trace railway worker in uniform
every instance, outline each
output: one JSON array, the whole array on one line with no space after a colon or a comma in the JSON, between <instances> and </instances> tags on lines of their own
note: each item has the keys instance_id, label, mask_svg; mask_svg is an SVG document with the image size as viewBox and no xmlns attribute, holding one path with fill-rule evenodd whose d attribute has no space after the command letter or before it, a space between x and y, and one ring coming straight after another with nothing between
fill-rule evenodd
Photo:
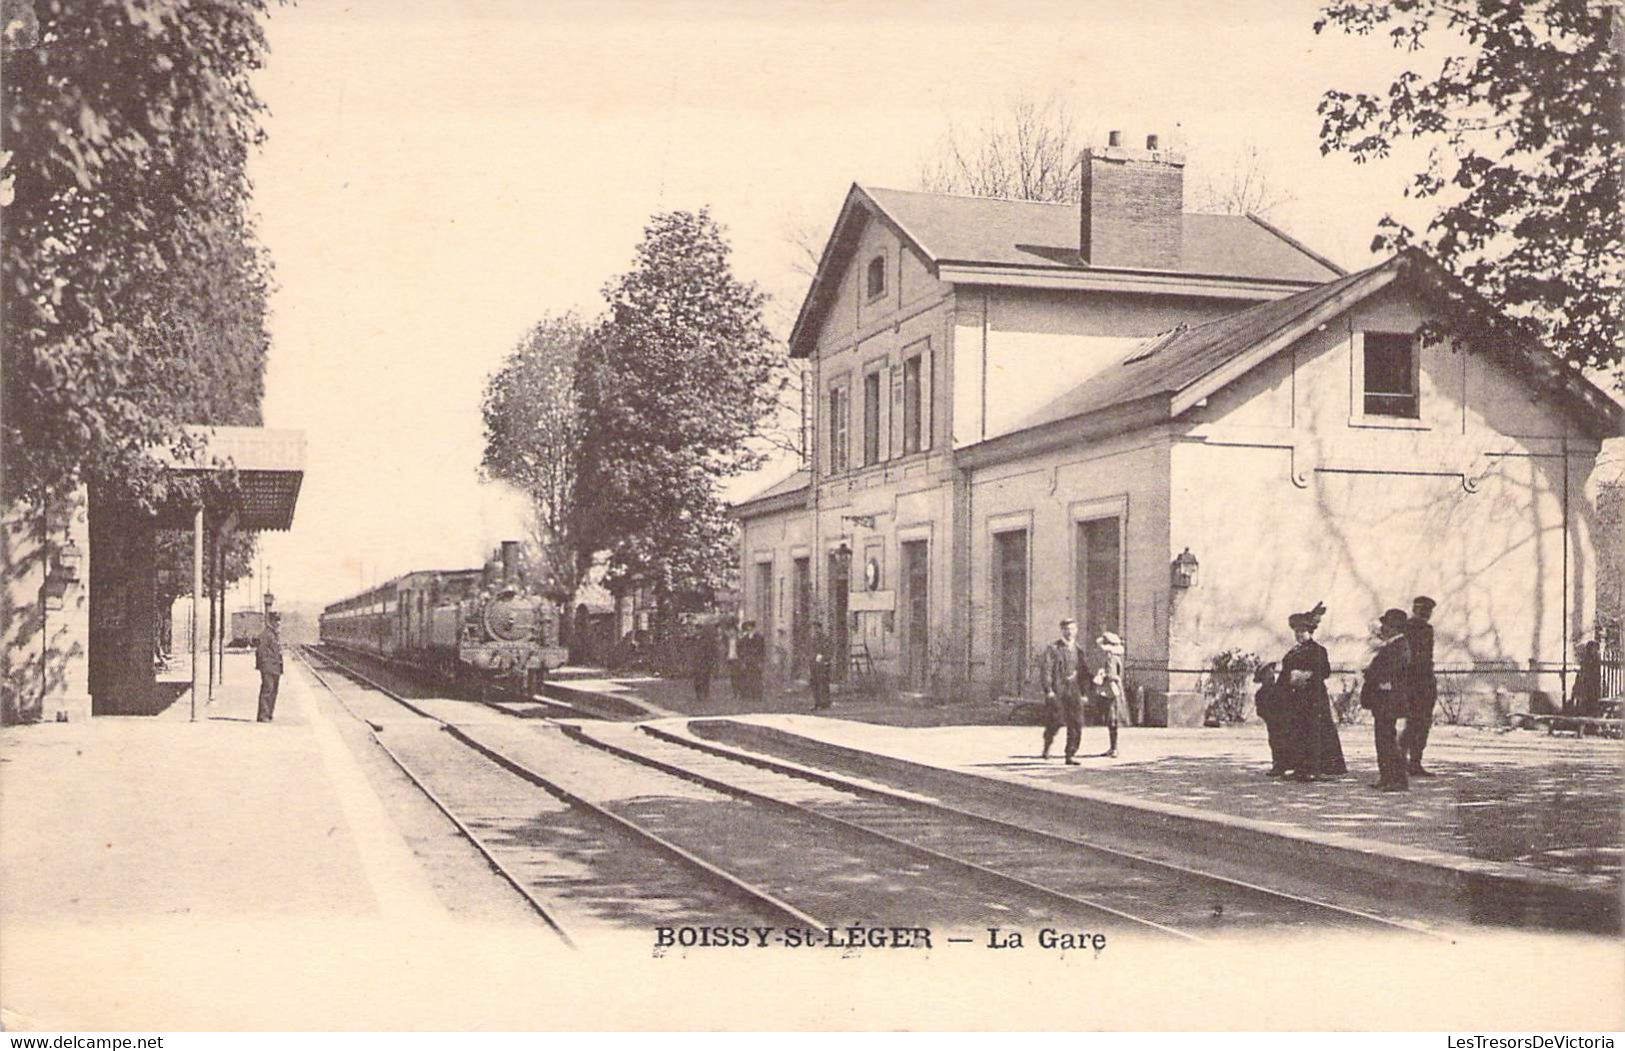
<instances>
[{"instance_id":1,"label":"railway worker in uniform","mask_svg":"<svg viewBox=\"0 0 1625 1051\"><path fill-rule=\"evenodd\" d=\"M1407 772L1410 777L1432 778L1434 774L1422 766L1422 755L1427 744L1437 697L1437 684L1433 658L1434 644L1434 630L1429 621L1437 602L1426 596L1416 596L1404 630L1409 659L1407 684L1408 706L1404 736L1401 742L1408 761Z\"/></svg>"},{"instance_id":2,"label":"railway worker in uniform","mask_svg":"<svg viewBox=\"0 0 1625 1051\"><path fill-rule=\"evenodd\" d=\"M280 678L283 672L283 660L280 642L280 612L268 612L256 649L256 668L260 673L261 679L256 722L269 722L273 720Z\"/></svg>"},{"instance_id":3,"label":"railway worker in uniform","mask_svg":"<svg viewBox=\"0 0 1625 1051\"><path fill-rule=\"evenodd\" d=\"M821 620L815 620L812 633L812 648L809 672L809 683L813 698L813 710L822 710L831 707L830 685L833 656L832 641Z\"/></svg>"},{"instance_id":4,"label":"railway worker in uniform","mask_svg":"<svg viewBox=\"0 0 1625 1051\"><path fill-rule=\"evenodd\" d=\"M1287 621L1296 641L1280 662L1280 696L1285 717L1285 769L1291 772L1294 780L1304 782L1343 775L1347 770L1326 684L1331 672L1328 653L1313 637L1326 611L1322 602L1310 610L1290 615Z\"/></svg>"},{"instance_id":5,"label":"railway worker in uniform","mask_svg":"<svg viewBox=\"0 0 1625 1051\"><path fill-rule=\"evenodd\" d=\"M1060 638L1045 648L1041 661L1040 680L1045 696L1045 718L1041 758L1048 759L1054 739L1062 726L1066 726L1065 761L1067 765L1078 765L1075 755L1081 740L1082 718L1081 684L1088 679L1090 672L1082 650L1076 643L1077 629L1074 619L1067 618L1060 621Z\"/></svg>"},{"instance_id":6,"label":"railway worker in uniform","mask_svg":"<svg viewBox=\"0 0 1625 1051\"><path fill-rule=\"evenodd\" d=\"M1380 780L1370 786L1382 791L1405 791L1408 787L1407 758L1396 732L1397 721L1408 717L1409 709L1407 696L1409 653L1405 632L1408 617L1402 609L1389 609L1382 614L1377 626L1378 649L1366 671L1361 690L1361 705L1372 712Z\"/></svg>"},{"instance_id":7,"label":"railway worker in uniform","mask_svg":"<svg viewBox=\"0 0 1625 1051\"><path fill-rule=\"evenodd\" d=\"M745 695L749 700L758 703L762 702L766 652L765 639L753 621L743 624L744 633L737 646L742 670L742 678Z\"/></svg>"},{"instance_id":8,"label":"railway worker in uniform","mask_svg":"<svg viewBox=\"0 0 1625 1051\"><path fill-rule=\"evenodd\" d=\"M714 629L708 625L700 625L696 634L690 642L690 667L696 703L708 704L710 700L711 686L718 655L719 641Z\"/></svg>"}]
</instances>

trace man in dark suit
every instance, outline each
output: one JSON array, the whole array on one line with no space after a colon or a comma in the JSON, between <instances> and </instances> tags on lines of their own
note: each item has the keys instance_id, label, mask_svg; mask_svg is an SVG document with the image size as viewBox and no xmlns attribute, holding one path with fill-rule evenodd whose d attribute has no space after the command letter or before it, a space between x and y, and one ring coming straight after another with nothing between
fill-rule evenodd
<instances>
[{"instance_id":1,"label":"man in dark suit","mask_svg":"<svg viewBox=\"0 0 1625 1051\"><path fill-rule=\"evenodd\" d=\"M1380 780L1370 786L1382 791L1403 791L1408 789L1407 760L1396 731L1398 720L1407 718L1409 710L1407 696L1409 654L1404 630L1409 619L1403 610L1392 608L1383 613L1378 625L1379 648L1366 671L1361 691L1361 704L1372 712Z\"/></svg>"},{"instance_id":2,"label":"man in dark suit","mask_svg":"<svg viewBox=\"0 0 1625 1051\"><path fill-rule=\"evenodd\" d=\"M830 686L833 658L833 649L831 640L820 619L814 622L812 634L812 650L809 673L809 682L813 698L813 710L828 709L831 705Z\"/></svg>"},{"instance_id":3,"label":"man in dark suit","mask_svg":"<svg viewBox=\"0 0 1625 1051\"><path fill-rule=\"evenodd\" d=\"M766 659L765 639L754 622L746 622L742 627L744 633L738 643L737 649L743 672L743 685L745 697L756 704L762 702Z\"/></svg>"},{"instance_id":4,"label":"man in dark suit","mask_svg":"<svg viewBox=\"0 0 1625 1051\"><path fill-rule=\"evenodd\" d=\"M269 722L273 719L280 678L283 672L283 660L280 642L280 612L268 612L258 641L256 651L256 666L261 676L257 718L257 722Z\"/></svg>"},{"instance_id":5,"label":"man in dark suit","mask_svg":"<svg viewBox=\"0 0 1625 1051\"><path fill-rule=\"evenodd\" d=\"M1433 659L1434 631L1429 621L1436 604L1429 596L1417 596L1413 601L1412 613L1406 623L1405 634L1409 655L1408 674L1408 707L1405 730L1401 743L1408 758L1408 776L1429 778L1436 775L1422 766L1422 756L1428 740L1437 696L1437 685Z\"/></svg>"},{"instance_id":6,"label":"man in dark suit","mask_svg":"<svg viewBox=\"0 0 1625 1051\"><path fill-rule=\"evenodd\" d=\"M1045 722L1042 757L1047 760L1055 737L1063 724L1066 728L1065 761L1068 765L1078 765L1075 755L1081 742L1082 714L1081 683L1089 678L1090 671L1083 653L1076 643L1077 631L1075 620L1068 618L1060 621L1060 638L1045 648L1041 661L1040 681L1045 697Z\"/></svg>"}]
</instances>

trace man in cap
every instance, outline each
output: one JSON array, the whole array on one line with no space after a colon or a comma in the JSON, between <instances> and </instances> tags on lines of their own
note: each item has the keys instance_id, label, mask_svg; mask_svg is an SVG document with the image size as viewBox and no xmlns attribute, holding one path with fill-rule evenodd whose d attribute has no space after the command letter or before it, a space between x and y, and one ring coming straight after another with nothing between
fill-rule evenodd
<instances>
[{"instance_id":1,"label":"man in cap","mask_svg":"<svg viewBox=\"0 0 1625 1051\"><path fill-rule=\"evenodd\" d=\"M269 722L273 720L280 679L283 672L283 659L280 641L281 613L272 611L267 614L256 648L256 667L261 676L256 722Z\"/></svg>"},{"instance_id":2,"label":"man in cap","mask_svg":"<svg viewBox=\"0 0 1625 1051\"><path fill-rule=\"evenodd\" d=\"M1408 776L1428 778L1436 776L1422 766L1422 756L1428 740L1437 694L1437 685L1433 659L1434 631L1429 621L1437 602L1426 595L1416 597L1405 627L1405 636L1409 653L1408 676L1408 707L1405 730L1401 743L1408 759Z\"/></svg>"},{"instance_id":3,"label":"man in cap","mask_svg":"<svg viewBox=\"0 0 1625 1051\"><path fill-rule=\"evenodd\" d=\"M1383 791L1402 791L1408 789L1407 758L1396 733L1397 721L1408 716L1407 694L1409 656L1405 633L1408 616L1402 609L1390 608L1382 614L1377 627L1379 647L1366 671L1361 690L1361 705L1372 711L1379 773L1379 780L1370 787Z\"/></svg>"},{"instance_id":4,"label":"man in cap","mask_svg":"<svg viewBox=\"0 0 1625 1051\"><path fill-rule=\"evenodd\" d=\"M1089 677L1090 672L1083 653L1076 643L1077 633L1076 622L1070 618L1060 620L1060 638L1045 648L1041 661L1040 681L1045 697L1045 717L1042 758L1047 759L1055 737L1063 724L1066 728L1065 761L1068 765L1078 765L1075 755L1081 742L1082 710L1081 683Z\"/></svg>"}]
</instances>

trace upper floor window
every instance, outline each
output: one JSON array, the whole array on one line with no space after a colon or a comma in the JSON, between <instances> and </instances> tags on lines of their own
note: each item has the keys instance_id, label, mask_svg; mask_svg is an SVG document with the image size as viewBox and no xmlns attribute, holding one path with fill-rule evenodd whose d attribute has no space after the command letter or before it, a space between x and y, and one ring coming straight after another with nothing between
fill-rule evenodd
<instances>
[{"instance_id":1,"label":"upper floor window","mask_svg":"<svg viewBox=\"0 0 1625 1051\"><path fill-rule=\"evenodd\" d=\"M869 261L866 273L866 281L867 297L872 300L884 295L886 291L886 268L884 255L879 255Z\"/></svg>"},{"instance_id":2,"label":"upper floor window","mask_svg":"<svg viewBox=\"0 0 1625 1051\"><path fill-rule=\"evenodd\" d=\"M903 364L903 412L902 431L903 451L905 455L921 451L922 446L923 400L922 377L923 355L917 354L906 359Z\"/></svg>"},{"instance_id":3,"label":"upper floor window","mask_svg":"<svg viewBox=\"0 0 1625 1051\"><path fill-rule=\"evenodd\" d=\"M848 392L844 386L838 386L830 389L828 397L829 405L829 436L830 440L829 469L832 474L844 471L848 463L848 439L849 413Z\"/></svg>"},{"instance_id":4,"label":"upper floor window","mask_svg":"<svg viewBox=\"0 0 1625 1051\"><path fill-rule=\"evenodd\" d=\"M880 462L880 441L881 429L880 424L882 389L882 371L875 370L867 373L864 377L864 405L863 462L865 466Z\"/></svg>"},{"instance_id":5,"label":"upper floor window","mask_svg":"<svg viewBox=\"0 0 1625 1051\"><path fill-rule=\"evenodd\" d=\"M1364 378L1363 409L1364 415L1413 419L1419 419L1418 366L1414 336L1404 333L1364 332L1363 371Z\"/></svg>"}]
</instances>

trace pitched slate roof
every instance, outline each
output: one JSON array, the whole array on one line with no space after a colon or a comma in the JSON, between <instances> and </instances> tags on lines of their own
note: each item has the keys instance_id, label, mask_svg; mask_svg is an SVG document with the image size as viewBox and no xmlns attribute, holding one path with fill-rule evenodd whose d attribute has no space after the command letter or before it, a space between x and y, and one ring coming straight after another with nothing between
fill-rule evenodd
<instances>
[{"instance_id":1,"label":"pitched slate roof","mask_svg":"<svg viewBox=\"0 0 1625 1051\"><path fill-rule=\"evenodd\" d=\"M813 334L867 222L875 216L895 228L933 270L944 265L984 269L1009 281L1009 270L1037 276L1159 274L1198 279L1308 286L1343 276L1344 270L1255 216L1184 214L1181 263L1174 272L1138 271L1131 268L1090 267L1079 254L1081 212L1079 204L1024 201L866 187L854 184L849 190L790 335L792 357L808 355Z\"/></svg>"},{"instance_id":2,"label":"pitched slate roof","mask_svg":"<svg viewBox=\"0 0 1625 1051\"><path fill-rule=\"evenodd\" d=\"M794 472L785 478L748 498L734 503L733 508L736 513L743 511L748 515L752 512L765 512L773 510L774 506L767 503L775 498L790 496L805 491L809 485L810 475L808 470L802 469Z\"/></svg>"},{"instance_id":3,"label":"pitched slate roof","mask_svg":"<svg viewBox=\"0 0 1625 1051\"><path fill-rule=\"evenodd\" d=\"M904 231L932 262L1075 269L1090 269L1079 255L1081 214L1079 204L1023 201L865 187L858 188ZM1323 282L1344 274L1341 269L1260 220L1249 216L1186 213L1183 218L1181 273L1278 281Z\"/></svg>"},{"instance_id":4,"label":"pitched slate roof","mask_svg":"<svg viewBox=\"0 0 1625 1051\"><path fill-rule=\"evenodd\" d=\"M1013 429L1021 430L1156 395L1176 394L1225 364L1363 284L1374 284L1395 267L1395 258L1384 263L1278 300L1268 301L1217 319L1164 333L1125 352L1119 360L1039 409Z\"/></svg>"},{"instance_id":5,"label":"pitched slate roof","mask_svg":"<svg viewBox=\"0 0 1625 1051\"><path fill-rule=\"evenodd\" d=\"M1599 436L1618 434L1625 419L1625 409L1579 372L1564 365L1561 360L1491 308L1461 282L1414 248L1369 268L1278 300L1268 301L1220 318L1159 334L1124 353L1120 359L1040 408L1001 437L1135 403L1161 406L1157 411L1173 417L1194 401L1234 378L1238 368L1245 371L1398 278L1414 280L1419 290L1457 311L1476 311L1482 329L1496 336L1485 348L1532 385L1551 392Z\"/></svg>"}]
</instances>

